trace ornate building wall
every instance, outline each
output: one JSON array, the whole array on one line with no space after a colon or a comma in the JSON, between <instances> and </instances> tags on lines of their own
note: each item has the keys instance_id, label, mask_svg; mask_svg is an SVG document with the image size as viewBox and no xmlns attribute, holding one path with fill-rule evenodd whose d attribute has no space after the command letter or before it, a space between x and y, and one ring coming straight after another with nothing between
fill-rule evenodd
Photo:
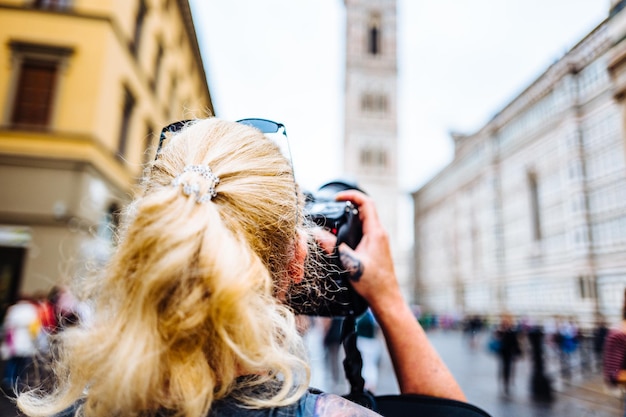
<instances>
[{"instance_id":1,"label":"ornate building wall","mask_svg":"<svg viewBox=\"0 0 626 417\"><path fill-rule=\"evenodd\" d=\"M432 180L414 193L415 217L416 299L427 309L440 313L470 313L497 314L504 311L537 318L561 315L573 316L585 323L590 323L600 314L613 318L620 316L623 291L626 285L626 178L623 113L620 102L616 98L616 83L609 70L614 51L614 25L622 13L614 13L583 39L476 133L469 135L455 135L455 159Z\"/></svg>"}]
</instances>

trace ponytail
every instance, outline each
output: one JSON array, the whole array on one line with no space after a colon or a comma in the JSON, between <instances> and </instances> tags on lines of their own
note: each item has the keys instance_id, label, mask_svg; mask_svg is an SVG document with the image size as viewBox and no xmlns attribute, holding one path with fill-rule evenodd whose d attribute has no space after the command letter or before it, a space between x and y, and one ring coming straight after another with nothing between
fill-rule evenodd
<instances>
[{"instance_id":1,"label":"ponytail","mask_svg":"<svg viewBox=\"0 0 626 417\"><path fill-rule=\"evenodd\" d=\"M82 398L85 417L100 417L112 415L155 415L166 409L184 417L204 417L214 401L230 395L251 407L275 407L295 403L306 390L310 375L302 339L297 332L293 312L275 298L276 288L284 278L295 244L297 209L294 200L293 179L288 162L255 129L217 120L205 120L195 124L171 140L151 169L144 185L144 193L127 208L119 247L94 287L95 317L89 328L76 328L63 332L56 369L59 385L53 395L41 397L34 392L19 395L18 406L30 415L48 415L57 413ZM202 201L172 185L172 181L188 165L207 165L221 179L210 200Z\"/></svg>"}]
</instances>

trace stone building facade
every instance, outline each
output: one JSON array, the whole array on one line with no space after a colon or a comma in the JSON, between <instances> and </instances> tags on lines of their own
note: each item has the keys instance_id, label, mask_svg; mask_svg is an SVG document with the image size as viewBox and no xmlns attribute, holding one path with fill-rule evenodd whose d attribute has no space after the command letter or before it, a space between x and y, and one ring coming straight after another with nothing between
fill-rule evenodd
<instances>
[{"instance_id":1,"label":"stone building facade","mask_svg":"<svg viewBox=\"0 0 626 417\"><path fill-rule=\"evenodd\" d=\"M85 0L0 0L0 195L0 312L19 295L48 290L87 265L105 259L111 246L118 211L131 197L146 161L154 157L154 146L162 125L193 115L204 116L214 111L187 0L140 0L101 2Z\"/></svg>"},{"instance_id":2,"label":"stone building facade","mask_svg":"<svg viewBox=\"0 0 626 417\"><path fill-rule=\"evenodd\" d=\"M620 318L626 280L626 183L624 109L618 81L618 39L623 39L626 31L619 27L626 16L622 2L614 2L607 18L475 133L468 135L454 134L455 153L453 161L429 182L413 193L415 216L415 298L424 309L441 314L497 314L506 312L538 319L556 316L572 317L583 323L592 323L600 314L612 320Z\"/></svg>"}]
</instances>

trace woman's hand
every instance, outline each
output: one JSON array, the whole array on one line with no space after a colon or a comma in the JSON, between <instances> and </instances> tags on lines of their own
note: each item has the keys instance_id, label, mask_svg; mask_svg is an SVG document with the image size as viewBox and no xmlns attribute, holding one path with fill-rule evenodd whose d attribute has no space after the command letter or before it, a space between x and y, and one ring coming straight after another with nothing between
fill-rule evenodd
<instances>
[{"instance_id":1,"label":"woman's hand","mask_svg":"<svg viewBox=\"0 0 626 417\"><path fill-rule=\"evenodd\" d=\"M335 198L339 201L352 201L358 208L362 224L363 236L360 242L354 250L344 243L339 246L340 260L348 272L352 285L357 292L366 299L374 312L386 306L390 306L402 300L401 294L395 273L388 235L380 222L373 200L365 194L355 190L340 192Z\"/></svg>"}]
</instances>

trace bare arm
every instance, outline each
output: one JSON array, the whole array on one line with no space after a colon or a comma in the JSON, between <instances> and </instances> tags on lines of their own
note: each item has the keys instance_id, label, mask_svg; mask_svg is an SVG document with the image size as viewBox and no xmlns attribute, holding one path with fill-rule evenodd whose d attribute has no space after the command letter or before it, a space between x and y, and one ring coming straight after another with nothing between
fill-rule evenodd
<instances>
[{"instance_id":1,"label":"bare arm","mask_svg":"<svg viewBox=\"0 0 626 417\"><path fill-rule=\"evenodd\" d=\"M344 265L352 264L352 268L347 267L352 273L351 278L353 286L368 302L384 334L397 377L401 392L427 395L465 401L465 396L451 373L429 341L423 329L412 313L401 293L395 274L388 236L380 223L373 201L365 195L356 191L346 191L338 195L338 200L349 200L358 205L363 226L363 238L354 251L344 244L340 245L340 256Z\"/></svg>"}]
</instances>

